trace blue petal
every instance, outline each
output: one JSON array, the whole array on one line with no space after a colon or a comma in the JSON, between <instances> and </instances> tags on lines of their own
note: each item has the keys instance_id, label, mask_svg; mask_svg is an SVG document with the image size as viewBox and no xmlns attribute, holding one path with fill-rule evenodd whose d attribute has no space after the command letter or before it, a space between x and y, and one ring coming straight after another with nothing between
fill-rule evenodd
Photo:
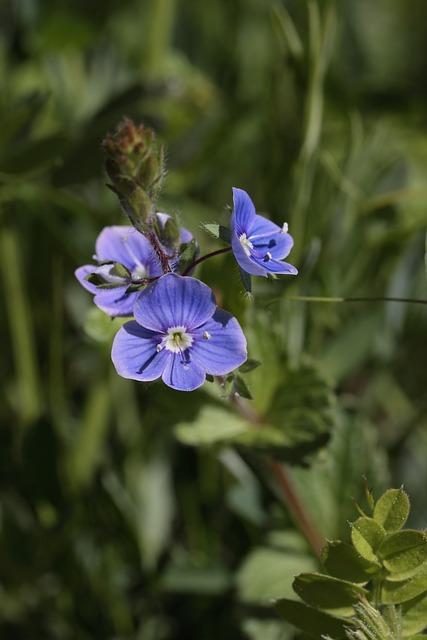
<instances>
[{"instance_id":1,"label":"blue petal","mask_svg":"<svg viewBox=\"0 0 427 640\"><path fill-rule=\"evenodd\" d=\"M198 280L190 277L184 277L171 273L165 275L141 292L135 305L134 312L136 320L143 326L154 331L164 332L172 326L185 326L189 330L196 328L212 317L216 307L215 299L210 288Z\"/></svg>"},{"instance_id":2,"label":"blue petal","mask_svg":"<svg viewBox=\"0 0 427 640\"><path fill-rule=\"evenodd\" d=\"M162 376L164 383L174 389L181 391L192 391L203 385L205 381L205 371L194 359L188 359L188 350L182 354L175 354L169 353L169 357Z\"/></svg>"},{"instance_id":3,"label":"blue petal","mask_svg":"<svg viewBox=\"0 0 427 640\"><path fill-rule=\"evenodd\" d=\"M266 276L266 271L265 267L259 265L249 256L247 256L239 240L238 236L234 233L232 233L231 241L233 253L241 269L248 273L252 275L259 276Z\"/></svg>"},{"instance_id":4,"label":"blue petal","mask_svg":"<svg viewBox=\"0 0 427 640\"><path fill-rule=\"evenodd\" d=\"M88 281L86 277L94 273L97 268L93 265L84 265L75 270L75 275L80 284L88 291L94 294L98 291L97 285L96 285Z\"/></svg>"},{"instance_id":5,"label":"blue petal","mask_svg":"<svg viewBox=\"0 0 427 640\"><path fill-rule=\"evenodd\" d=\"M138 266L142 266L148 271L147 276L152 277L160 276L162 273L161 265L151 245L145 237L132 226L112 226L104 228L97 238L96 245L96 255L99 260L107 260L121 263L132 272Z\"/></svg>"},{"instance_id":6,"label":"blue petal","mask_svg":"<svg viewBox=\"0 0 427 640\"><path fill-rule=\"evenodd\" d=\"M254 261L259 265L264 265L265 272L267 272L279 274L298 275L298 269L289 263L273 259L266 261L262 259L258 258L254 258Z\"/></svg>"},{"instance_id":7,"label":"blue petal","mask_svg":"<svg viewBox=\"0 0 427 640\"><path fill-rule=\"evenodd\" d=\"M127 293L127 285L108 289L98 289L93 301L99 308L112 317L116 317L120 316L124 317L133 315L134 306L140 292L139 291Z\"/></svg>"},{"instance_id":8,"label":"blue petal","mask_svg":"<svg viewBox=\"0 0 427 640\"><path fill-rule=\"evenodd\" d=\"M166 366L171 355L169 351L163 350L157 353L157 346L160 341L160 337L154 332L148 331L140 326L134 321L130 321L120 328L113 341L111 357L114 365L118 374L125 378L141 381L151 381L159 378L162 374Z\"/></svg>"},{"instance_id":9,"label":"blue petal","mask_svg":"<svg viewBox=\"0 0 427 640\"><path fill-rule=\"evenodd\" d=\"M238 236L245 232L248 237L256 215L256 213L254 205L250 197L244 190L237 188L233 188L233 199L234 205L231 220L231 226Z\"/></svg>"},{"instance_id":10,"label":"blue petal","mask_svg":"<svg viewBox=\"0 0 427 640\"><path fill-rule=\"evenodd\" d=\"M198 329L190 350L192 359L196 362L208 373L214 375L226 375L244 363L247 358L247 346L246 339L238 322L231 314L221 309L217 309L213 317ZM204 331L210 336L207 340L203 336Z\"/></svg>"},{"instance_id":11,"label":"blue petal","mask_svg":"<svg viewBox=\"0 0 427 640\"><path fill-rule=\"evenodd\" d=\"M265 249L264 254L268 251L271 253L272 257L279 260L285 258L290 252L293 246L293 238L287 233L283 233L281 228L271 221L261 216L257 215L256 220L250 235L250 239L255 248L260 250Z\"/></svg>"}]
</instances>

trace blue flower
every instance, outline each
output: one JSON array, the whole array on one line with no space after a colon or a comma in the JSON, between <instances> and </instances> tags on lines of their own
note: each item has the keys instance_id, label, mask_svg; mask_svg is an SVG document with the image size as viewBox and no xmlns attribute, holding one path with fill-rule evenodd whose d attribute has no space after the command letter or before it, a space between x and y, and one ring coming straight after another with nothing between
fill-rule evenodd
<instances>
[{"instance_id":1,"label":"blue flower","mask_svg":"<svg viewBox=\"0 0 427 640\"><path fill-rule=\"evenodd\" d=\"M97 306L112 317L133 315L133 307L140 292L137 288L143 280L158 277L163 273L160 262L150 243L141 233L131 226L111 226L103 229L97 238L95 259L100 265L85 265L75 270L75 276L83 287L95 296L94 301ZM191 241L192 235L188 230L180 228L180 243L186 243ZM163 213L156 213L160 223L163 227L170 216ZM173 270L175 263L175 257L169 249L163 248L170 259L170 265ZM118 272L116 264L125 267Z\"/></svg>"},{"instance_id":2,"label":"blue flower","mask_svg":"<svg viewBox=\"0 0 427 640\"><path fill-rule=\"evenodd\" d=\"M140 293L134 308L135 321L127 322L117 333L112 346L112 359L119 376L140 381L152 381L161 377L166 385L181 391L191 391L203 385L207 374L225 376L247 360L246 340L238 321L227 312L217 308L214 296L210 288L199 280L170 273L163 276Z\"/></svg>"},{"instance_id":3,"label":"blue flower","mask_svg":"<svg viewBox=\"0 0 427 640\"><path fill-rule=\"evenodd\" d=\"M293 238L289 235L287 224L280 227L271 221L257 214L253 203L248 194L243 189L233 188L233 197L234 205L231 220L231 242L234 255L241 269L249 274L267 277L269 273L274 274L281 274L298 275L298 270L289 263L283 261L291 251L293 244Z\"/></svg>"}]
</instances>

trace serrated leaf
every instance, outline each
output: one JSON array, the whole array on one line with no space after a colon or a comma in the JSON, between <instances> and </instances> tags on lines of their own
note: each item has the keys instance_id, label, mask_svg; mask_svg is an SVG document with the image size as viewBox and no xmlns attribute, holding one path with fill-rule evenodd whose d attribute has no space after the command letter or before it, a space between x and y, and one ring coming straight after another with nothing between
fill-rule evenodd
<instances>
[{"instance_id":1,"label":"serrated leaf","mask_svg":"<svg viewBox=\"0 0 427 640\"><path fill-rule=\"evenodd\" d=\"M424 593L419 596L403 604L401 609L402 613L402 630L405 637L409 635L417 633L424 630L427 626L427 593Z\"/></svg>"},{"instance_id":2,"label":"serrated leaf","mask_svg":"<svg viewBox=\"0 0 427 640\"><path fill-rule=\"evenodd\" d=\"M415 598L421 594L427 591L427 563L424 563L416 574L410 578L399 582L385 580L382 585L381 598L382 603L387 604L400 604L406 602Z\"/></svg>"},{"instance_id":3,"label":"serrated leaf","mask_svg":"<svg viewBox=\"0 0 427 640\"><path fill-rule=\"evenodd\" d=\"M331 576L352 582L364 584L370 579L374 573L380 569L379 565L370 562L360 556L357 552L354 547L341 541L329 541L324 549L322 559L324 565L326 569Z\"/></svg>"},{"instance_id":4,"label":"serrated leaf","mask_svg":"<svg viewBox=\"0 0 427 640\"><path fill-rule=\"evenodd\" d=\"M299 368L294 370L288 369L285 364L282 369L282 381L275 391L265 416L267 423L285 432L290 445L294 450L294 456L289 458L293 463L298 464L307 453L314 451L324 445L329 439L334 423L334 414L335 398L330 384L315 367L305 363Z\"/></svg>"},{"instance_id":5,"label":"serrated leaf","mask_svg":"<svg viewBox=\"0 0 427 640\"><path fill-rule=\"evenodd\" d=\"M405 530L388 535L379 548L378 553L381 558L383 564L387 570L394 574L398 574L399 581L405 579L411 576L420 566L427 558L427 538L426 534L420 531L412 530Z\"/></svg>"},{"instance_id":6,"label":"serrated leaf","mask_svg":"<svg viewBox=\"0 0 427 640\"><path fill-rule=\"evenodd\" d=\"M311 557L297 553L291 553L269 548L256 548L245 559L237 574L237 585L239 597L242 601L261 604L267 604L278 598L293 597L292 585L295 575L301 571L301 567L308 571L315 569L315 562Z\"/></svg>"},{"instance_id":7,"label":"serrated leaf","mask_svg":"<svg viewBox=\"0 0 427 640\"><path fill-rule=\"evenodd\" d=\"M389 489L377 501L374 508L373 517L379 524L383 526L386 531L396 531L402 528L408 517L410 509L410 503L407 494L401 489Z\"/></svg>"},{"instance_id":8,"label":"serrated leaf","mask_svg":"<svg viewBox=\"0 0 427 640\"><path fill-rule=\"evenodd\" d=\"M386 534L381 525L371 518L367 517L361 517L351 524L351 536L352 542L356 550L362 557L371 562L378 563L377 551L384 539Z\"/></svg>"},{"instance_id":9,"label":"serrated leaf","mask_svg":"<svg viewBox=\"0 0 427 640\"><path fill-rule=\"evenodd\" d=\"M274 606L277 611L285 620L313 638L318 639L323 636L338 640L346 637L346 629L348 622L332 616L300 602L288 599L284 599L277 602Z\"/></svg>"},{"instance_id":10,"label":"serrated leaf","mask_svg":"<svg viewBox=\"0 0 427 640\"><path fill-rule=\"evenodd\" d=\"M360 585L333 577L318 573L305 573L296 577L293 583L294 590L301 599L307 604L326 611L333 612L337 615L347 616L353 614L353 605L360 600L360 597L368 595L368 591Z\"/></svg>"}]
</instances>

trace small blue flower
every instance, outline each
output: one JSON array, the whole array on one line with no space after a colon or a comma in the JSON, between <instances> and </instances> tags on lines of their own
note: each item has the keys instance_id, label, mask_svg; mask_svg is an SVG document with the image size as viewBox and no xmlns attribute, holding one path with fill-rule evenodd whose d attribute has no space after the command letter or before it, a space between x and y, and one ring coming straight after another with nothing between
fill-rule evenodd
<instances>
[{"instance_id":1,"label":"small blue flower","mask_svg":"<svg viewBox=\"0 0 427 640\"><path fill-rule=\"evenodd\" d=\"M75 270L75 276L83 287L95 296L94 301L97 306L112 317L133 315L133 307L140 292L135 288L141 285L141 280L159 277L163 273L159 259L148 240L132 226L112 226L103 228L96 241L96 252L95 259L100 265L85 265ZM188 230L180 228L180 243L186 243L191 241L192 235ZM156 213L160 223L163 227L170 216L163 213ZM170 259L170 267L174 270L175 256L165 248L166 252ZM124 274L116 274L115 263L125 267Z\"/></svg>"},{"instance_id":2,"label":"small blue flower","mask_svg":"<svg viewBox=\"0 0 427 640\"><path fill-rule=\"evenodd\" d=\"M133 314L133 306L140 291L129 289L133 283L144 278L159 277L163 272L157 256L148 240L132 226L111 226L103 229L96 240L96 253L95 258L101 265L84 265L75 271L76 278L84 288L95 295L94 301L97 306L110 316L129 316ZM114 262L122 265L128 272L128 277L114 274ZM87 280L96 275L103 284L102 286Z\"/></svg>"},{"instance_id":3,"label":"small blue flower","mask_svg":"<svg viewBox=\"0 0 427 640\"><path fill-rule=\"evenodd\" d=\"M127 322L117 333L112 346L112 359L119 376L140 381L152 381L161 377L166 385L181 391L191 391L203 385L207 374L225 376L247 360L246 340L238 321L227 312L217 308L214 296L210 288L199 280L170 273L163 276L140 293L134 307L135 321Z\"/></svg>"},{"instance_id":4,"label":"small blue flower","mask_svg":"<svg viewBox=\"0 0 427 640\"><path fill-rule=\"evenodd\" d=\"M252 275L263 276L267 277L269 273L274 274L282 274L297 275L298 271L293 265L282 261L291 251L293 244L293 239L289 234L286 222L280 227L271 221L257 214L252 200L244 190L237 188L233 188L233 197L234 205L231 220L231 242L234 255L242 270Z\"/></svg>"}]
</instances>

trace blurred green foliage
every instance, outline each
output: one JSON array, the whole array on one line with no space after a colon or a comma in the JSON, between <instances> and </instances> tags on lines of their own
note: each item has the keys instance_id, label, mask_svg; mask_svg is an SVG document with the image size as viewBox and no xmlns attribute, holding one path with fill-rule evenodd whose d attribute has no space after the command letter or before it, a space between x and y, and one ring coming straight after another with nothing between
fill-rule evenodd
<instances>
[{"instance_id":1,"label":"blurred green foliage","mask_svg":"<svg viewBox=\"0 0 427 640\"><path fill-rule=\"evenodd\" d=\"M425 242L427 186L427 6L424 0L203 0L141 0L127 1L3 0L0 4L0 212L2 375L0 416L0 636L6 638L178 640L182 638L276 640L293 636L265 605L268 597L288 596L294 573L313 570L314 560L252 454L215 441L214 446L191 447L208 423L206 416L230 412L212 385L192 394L180 394L160 385L137 385L115 376L108 350L116 324L95 311L89 296L75 281L72 271L91 256L96 235L103 226L125 220L105 183L100 142L125 114L154 127L167 148L168 174L160 207L177 215L200 238L204 251L219 245L200 228L202 223L227 223L232 185L248 189L259 209L280 223L286 218L295 239L294 260L300 270L299 278L255 283L255 302L248 303L230 255L203 265L201 275L214 288L219 302L239 317L249 338L251 356L263 364L245 376L256 410L269 417L281 438L294 439L302 428L332 436L316 454L298 456L294 480L319 530L330 538L349 536L346 524L363 489L363 474L378 493L389 482L404 483L412 498L411 526L426 527L427 437L426 307L388 303L327 304L295 302L291 295L426 297ZM305 371L324 383L320 395L297 387ZM320 401L328 412L315 427Z\"/></svg>"}]
</instances>

